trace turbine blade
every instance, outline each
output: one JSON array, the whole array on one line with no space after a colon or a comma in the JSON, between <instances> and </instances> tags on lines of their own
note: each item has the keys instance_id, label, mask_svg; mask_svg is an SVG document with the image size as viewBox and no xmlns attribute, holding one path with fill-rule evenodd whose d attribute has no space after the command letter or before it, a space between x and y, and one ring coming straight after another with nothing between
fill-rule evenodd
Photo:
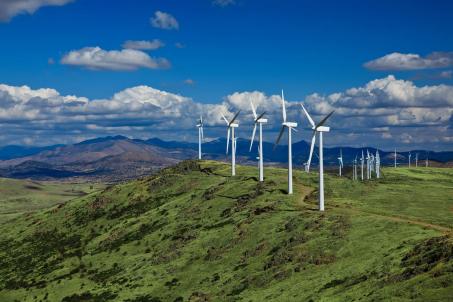
<instances>
[{"instance_id":1,"label":"turbine blade","mask_svg":"<svg viewBox=\"0 0 453 302\"><path fill-rule=\"evenodd\" d=\"M226 150L226 154L228 154L229 147L230 135L230 129L228 126L227 135L227 143Z\"/></svg>"},{"instance_id":2,"label":"turbine blade","mask_svg":"<svg viewBox=\"0 0 453 302\"><path fill-rule=\"evenodd\" d=\"M282 89L282 95L281 99L282 103L282 108L283 122L286 122L286 117L287 119L286 113L285 102L284 97L284 93Z\"/></svg>"},{"instance_id":3,"label":"turbine blade","mask_svg":"<svg viewBox=\"0 0 453 302\"><path fill-rule=\"evenodd\" d=\"M252 110L253 115L256 121L257 117L257 116L255 108L252 101L250 101L250 103Z\"/></svg>"},{"instance_id":4,"label":"turbine blade","mask_svg":"<svg viewBox=\"0 0 453 302\"><path fill-rule=\"evenodd\" d=\"M262 114L255 118L255 122L262 118L265 114L267 112L263 112Z\"/></svg>"},{"instance_id":5,"label":"turbine blade","mask_svg":"<svg viewBox=\"0 0 453 302\"><path fill-rule=\"evenodd\" d=\"M308 171L310 168L310 166L313 153L316 139L316 132L313 132L312 140L311 142L309 158L307 163L308 165Z\"/></svg>"},{"instance_id":6,"label":"turbine blade","mask_svg":"<svg viewBox=\"0 0 453 302\"><path fill-rule=\"evenodd\" d=\"M203 119L201 114L200 117L200 123L203 124Z\"/></svg>"},{"instance_id":7,"label":"turbine blade","mask_svg":"<svg viewBox=\"0 0 453 302\"><path fill-rule=\"evenodd\" d=\"M285 127L286 126L282 126L282 127L279 134L275 144L274 145L273 149L275 150L275 149L279 142L283 134Z\"/></svg>"},{"instance_id":8,"label":"turbine blade","mask_svg":"<svg viewBox=\"0 0 453 302\"><path fill-rule=\"evenodd\" d=\"M231 121L230 121L229 125L231 125L233 122L234 124L234 122L238 116L241 110L239 110L235 115Z\"/></svg>"},{"instance_id":9,"label":"turbine blade","mask_svg":"<svg viewBox=\"0 0 453 302\"><path fill-rule=\"evenodd\" d=\"M200 130L201 128L201 135L202 141L204 139L203 126L201 126Z\"/></svg>"},{"instance_id":10,"label":"turbine blade","mask_svg":"<svg viewBox=\"0 0 453 302\"><path fill-rule=\"evenodd\" d=\"M257 126L255 122L252 135L251 140L249 152L251 152L255 137L256 130Z\"/></svg>"},{"instance_id":11,"label":"turbine blade","mask_svg":"<svg viewBox=\"0 0 453 302\"><path fill-rule=\"evenodd\" d=\"M306 116L309 121L309 123L313 126L311 127L315 127L316 126L314 122L308 113L302 103L301 106Z\"/></svg>"},{"instance_id":12,"label":"turbine blade","mask_svg":"<svg viewBox=\"0 0 453 302\"><path fill-rule=\"evenodd\" d=\"M325 118L318 123L318 125L316 125L316 129L317 128L323 125L327 120L335 111L334 109L333 111L328 114Z\"/></svg>"},{"instance_id":13,"label":"turbine blade","mask_svg":"<svg viewBox=\"0 0 453 302\"><path fill-rule=\"evenodd\" d=\"M229 123L225 116L224 117L223 113L221 113L221 117L225 120L226 124L229 125Z\"/></svg>"}]
</instances>

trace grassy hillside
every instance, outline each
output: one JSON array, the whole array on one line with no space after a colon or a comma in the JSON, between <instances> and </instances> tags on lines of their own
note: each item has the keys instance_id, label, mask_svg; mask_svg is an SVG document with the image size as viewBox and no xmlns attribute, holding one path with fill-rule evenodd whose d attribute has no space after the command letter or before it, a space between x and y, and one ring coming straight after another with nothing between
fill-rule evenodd
<instances>
[{"instance_id":1,"label":"grassy hillside","mask_svg":"<svg viewBox=\"0 0 453 302\"><path fill-rule=\"evenodd\" d=\"M256 181L256 167L238 167L238 177L229 177L229 166L223 163L187 161L151 177L115 186L38 213L18 217L12 221L0 223L0 301L296 301L450 301L453 294L453 243L451 236L453 221L453 169L384 169L385 179L364 183L355 183L345 178L326 176L326 213L317 212L317 175L295 172L295 195L286 195L286 169L267 169L264 185Z\"/></svg>"},{"instance_id":2,"label":"grassy hillside","mask_svg":"<svg viewBox=\"0 0 453 302\"><path fill-rule=\"evenodd\" d=\"M57 204L101 189L106 186L94 183L67 183L46 181L44 182L38 181L20 180L4 178L0 178L0 221L4 221L25 212L30 212L51 207Z\"/></svg>"}]
</instances>

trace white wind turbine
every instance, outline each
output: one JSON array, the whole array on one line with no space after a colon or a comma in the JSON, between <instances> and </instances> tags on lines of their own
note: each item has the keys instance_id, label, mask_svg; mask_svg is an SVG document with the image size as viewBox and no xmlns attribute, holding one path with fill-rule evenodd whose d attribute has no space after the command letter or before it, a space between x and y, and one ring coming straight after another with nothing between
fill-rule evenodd
<instances>
[{"instance_id":1,"label":"white wind turbine","mask_svg":"<svg viewBox=\"0 0 453 302\"><path fill-rule=\"evenodd\" d=\"M265 112L264 112L258 116L256 112L256 110L252 102L250 100L250 103L252 110L254 118L254 126L251 141L249 153L252 149L253 143L255 139L255 135L257 126L258 123L259 125L259 144L258 148L259 158L258 156L259 162L259 180L261 183L264 179L263 162L263 149L262 126L263 124L268 122L268 120L263 118Z\"/></svg>"},{"instance_id":2,"label":"white wind turbine","mask_svg":"<svg viewBox=\"0 0 453 302\"><path fill-rule=\"evenodd\" d=\"M331 127L323 126L327 119L335 112L333 111L331 112L323 119L316 125L313 120L308 113L302 103L301 106L309 122L312 127L313 133L310 150L310 153L308 162L308 166L310 166L314 146L316 139L316 134L319 133L319 207L320 211L324 211L324 188L323 165L323 132L329 132Z\"/></svg>"},{"instance_id":3,"label":"white wind turbine","mask_svg":"<svg viewBox=\"0 0 453 302\"><path fill-rule=\"evenodd\" d=\"M395 147L394 156L394 168L398 167L397 166L397 156L396 149Z\"/></svg>"},{"instance_id":4,"label":"white wind turbine","mask_svg":"<svg viewBox=\"0 0 453 302\"><path fill-rule=\"evenodd\" d=\"M292 181L292 145L291 134L292 130L296 131L297 123L293 122L288 122L286 119L286 112L284 96L283 89L282 91L282 95L281 99L282 105L282 112L283 120L281 129L275 144L274 149L278 144L282 136L285 129L286 127L288 130L288 194L292 194L293 192Z\"/></svg>"},{"instance_id":5,"label":"white wind turbine","mask_svg":"<svg viewBox=\"0 0 453 302\"><path fill-rule=\"evenodd\" d=\"M353 161L353 180L357 180L357 154L355 158Z\"/></svg>"},{"instance_id":6,"label":"white wind turbine","mask_svg":"<svg viewBox=\"0 0 453 302\"><path fill-rule=\"evenodd\" d=\"M411 152L409 152L408 157L408 166L410 169L411 165Z\"/></svg>"},{"instance_id":7,"label":"white wind turbine","mask_svg":"<svg viewBox=\"0 0 453 302\"><path fill-rule=\"evenodd\" d=\"M340 178L342 176L343 160L342 154L342 150L340 148L340 157L338 157L339 163L339 174Z\"/></svg>"},{"instance_id":8,"label":"white wind turbine","mask_svg":"<svg viewBox=\"0 0 453 302\"><path fill-rule=\"evenodd\" d=\"M367 167L367 179L369 180L371 176L370 166L370 162L371 158L368 150L367 148L367 155L366 159Z\"/></svg>"},{"instance_id":9,"label":"white wind turbine","mask_svg":"<svg viewBox=\"0 0 453 302\"><path fill-rule=\"evenodd\" d=\"M428 167L429 166L429 162L428 158L429 152L427 152L426 155L425 163L425 167Z\"/></svg>"},{"instance_id":10,"label":"white wind turbine","mask_svg":"<svg viewBox=\"0 0 453 302\"><path fill-rule=\"evenodd\" d=\"M415 158L415 165L417 169L418 166L418 153L416 153Z\"/></svg>"},{"instance_id":11,"label":"white wind turbine","mask_svg":"<svg viewBox=\"0 0 453 302\"><path fill-rule=\"evenodd\" d=\"M232 163L232 167L231 173L232 171L232 176L235 176L235 163L236 147L235 128L239 127L238 123L235 123L235 121L238 116L240 112L240 109L235 115L231 121L228 121L225 116L221 114L222 117L225 121L227 125L227 137L226 154L228 154L230 137L230 133L231 131L232 150L232 154L231 159Z\"/></svg>"},{"instance_id":12,"label":"white wind turbine","mask_svg":"<svg viewBox=\"0 0 453 302\"><path fill-rule=\"evenodd\" d=\"M364 153L362 149L362 154L360 159L361 163L361 179L363 182L364 178L364 162L365 158L364 157Z\"/></svg>"},{"instance_id":13,"label":"white wind turbine","mask_svg":"<svg viewBox=\"0 0 453 302\"><path fill-rule=\"evenodd\" d=\"M378 151L376 148L376 158L375 156L376 162L375 161L376 170L376 177L379 178L380 178L380 156Z\"/></svg>"},{"instance_id":14,"label":"white wind turbine","mask_svg":"<svg viewBox=\"0 0 453 302\"><path fill-rule=\"evenodd\" d=\"M198 158L200 161L202 157L202 149L201 151L202 140L204 139L203 128L203 120L201 115L200 114L200 118L197 125L196 125L198 129L199 142Z\"/></svg>"}]
</instances>

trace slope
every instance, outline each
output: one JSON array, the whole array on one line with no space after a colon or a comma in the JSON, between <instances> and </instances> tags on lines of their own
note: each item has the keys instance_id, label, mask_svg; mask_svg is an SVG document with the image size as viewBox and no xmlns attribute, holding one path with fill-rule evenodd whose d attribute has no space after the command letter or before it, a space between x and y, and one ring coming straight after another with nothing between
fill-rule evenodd
<instances>
[{"instance_id":1,"label":"slope","mask_svg":"<svg viewBox=\"0 0 453 302\"><path fill-rule=\"evenodd\" d=\"M453 290L453 244L450 236L453 217L452 183L451 170L431 169L425 172L418 169L384 170L386 179L365 183L354 183L347 179L328 175L326 181L327 212L321 213L316 210L316 174L295 173L295 195L286 196L286 169L267 168L265 184L257 183L255 167L237 167L238 177L230 178L228 165L210 161L185 161L153 176L115 186L72 201L65 205L20 218L0 225L0 301L304 301L384 301L449 301ZM432 203L436 203L436 209L428 210Z\"/></svg>"}]
</instances>

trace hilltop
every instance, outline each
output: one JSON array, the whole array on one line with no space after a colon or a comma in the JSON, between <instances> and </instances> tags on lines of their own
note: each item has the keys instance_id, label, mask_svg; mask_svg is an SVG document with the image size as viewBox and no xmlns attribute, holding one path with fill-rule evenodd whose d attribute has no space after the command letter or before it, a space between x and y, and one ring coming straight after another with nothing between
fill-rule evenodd
<instances>
[{"instance_id":1,"label":"hilltop","mask_svg":"<svg viewBox=\"0 0 453 302\"><path fill-rule=\"evenodd\" d=\"M453 170L432 168L406 169L383 169L384 178L363 183L326 174L326 213L317 212L317 175L295 171L295 195L286 195L286 169L267 168L265 183L257 182L255 167L238 166L237 177L229 177L229 165L212 161L183 161L177 165L162 170L155 175L109 187L46 210L20 216L8 222L0 222L0 301L294 301L410 301L450 301L453 291L453 244L451 236L453 225Z\"/></svg>"}]
</instances>

